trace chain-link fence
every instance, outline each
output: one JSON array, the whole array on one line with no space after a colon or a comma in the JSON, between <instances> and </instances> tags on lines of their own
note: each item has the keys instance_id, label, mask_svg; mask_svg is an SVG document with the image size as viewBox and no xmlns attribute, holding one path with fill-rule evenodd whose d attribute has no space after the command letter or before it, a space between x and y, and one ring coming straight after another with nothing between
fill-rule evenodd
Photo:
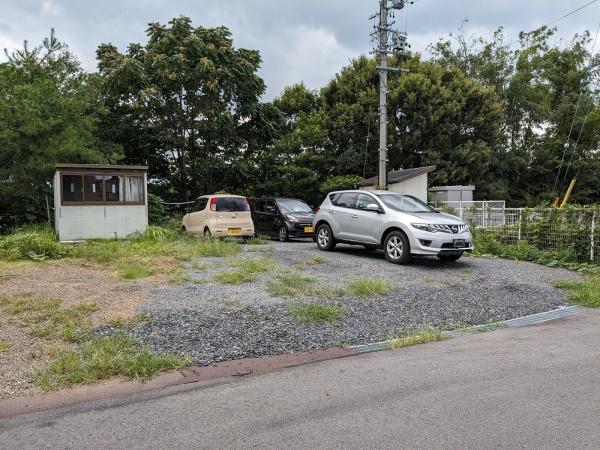
<instances>
[{"instance_id":1,"label":"chain-link fence","mask_svg":"<svg viewBox=\"0 0 600 450\"><path fill-rule=\"evenodd\" d=\"M518 208L464 208L453 210L455 214L464 220L479 232L496 236L502 243L511 245L524 242L535 247L540 250L554 253L563 259L578 262L591 262L600 263L600 207L586 207L584 208L538 208L534 209Z\"/></svg>"}]
</instances>

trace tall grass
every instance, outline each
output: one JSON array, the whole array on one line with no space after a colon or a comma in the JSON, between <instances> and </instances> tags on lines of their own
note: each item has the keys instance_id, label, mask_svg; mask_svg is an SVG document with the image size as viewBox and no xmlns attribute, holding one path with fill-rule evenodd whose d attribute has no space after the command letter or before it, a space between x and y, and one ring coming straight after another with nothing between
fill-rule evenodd
<instances>
[{"instance_id":1,"label":"tall grass","mask_svg":"<svg viewBox=\"0 0 600 450\"><path fill-rule=\"evenodd\" d=\"M158 354L152 353L146 348L124 334L118 334L108 337L92 338L74 349L64 350L57 353L47 369L38 376L36 380L37 384L43 388L48 390L63 386L92 382L116 376L120 376L132 379L146 379L164 370L181 368L191 363L191 358L164 353Z\"/></svg>"},{"instance_id":2,"label":"tall grass","mask_svg":"<svg viewBox=\"0 0 600 450\"><path fill-rule=\"evenodd\" d=\"M49 258L62 258L70 255L71 248L58 242L56 235L53 230L47 227L32 227L30 228L17 229L13 233L0 237L0 260L11 261L22 259L26 259L41 260Z\"/></svg>"},{"instance_id":3,"label":"tall grass","mask_svg":"<svg viewBox=\"0 0 600 450\"><path fill-rule=\"evenodd\" d=\"M572 302L580 305L592 308L600 308L600 274L588 274L580 281L576 281L572 280L568 281L558 281L553 284L558 287L564 289L567 295Z\"/></svg>"}]
</instances>

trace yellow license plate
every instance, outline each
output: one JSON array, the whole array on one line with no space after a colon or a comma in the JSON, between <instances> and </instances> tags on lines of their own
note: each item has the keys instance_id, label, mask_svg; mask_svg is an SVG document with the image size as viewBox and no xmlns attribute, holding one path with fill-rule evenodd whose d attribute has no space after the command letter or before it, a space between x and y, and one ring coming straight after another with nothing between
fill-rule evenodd
<instances>
[{"instance_id":1,"label":"yellow license plate","mask_svg":"<svg viewBox=\"0 0 600 450\"><path fill-rule=\"evenodd\" d=\"M228 228L228 235L240 235L241 233L241 228Z\"/></svg>"},{"instance_id":2,"label":"yellow license plate","mask_svg":"<svg viewBox=\"0 0 600 450\"><path fill-rule=\"evenodd\" d=\"M304 232L307 233L313 233L313 228L312 226L310 227L304 227Z\"/></svg>"}]
</instances>

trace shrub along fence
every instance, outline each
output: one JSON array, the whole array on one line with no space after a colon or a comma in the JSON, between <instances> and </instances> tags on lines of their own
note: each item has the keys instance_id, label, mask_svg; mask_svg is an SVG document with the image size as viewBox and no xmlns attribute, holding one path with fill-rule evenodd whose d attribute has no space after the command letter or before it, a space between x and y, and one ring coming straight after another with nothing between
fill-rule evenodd
<instances>
[{"instance_id":1,"label":"shrub along fence","mask_svg":"<svg viewBox=\"0 0 600 450\"><path fill-rule=\"evenodd\" d=\"M481 239L492 238L498 245L526 245L531 246L541 251L552 253L557 260L584 263L600 263L600 205L591 207L541 208L479 208L457 209L453 213L463 218L474 230L475 235Z\"/></svg>"}]
</instances>

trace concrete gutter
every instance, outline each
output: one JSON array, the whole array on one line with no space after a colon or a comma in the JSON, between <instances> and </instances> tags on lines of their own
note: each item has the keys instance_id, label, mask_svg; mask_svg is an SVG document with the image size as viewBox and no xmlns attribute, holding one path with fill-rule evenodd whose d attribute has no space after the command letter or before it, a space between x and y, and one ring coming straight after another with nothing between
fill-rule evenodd
<instances>
[{"instance_id":1,"label":"concrete gutter","mask_svg":"<svg viewBox=\"0 0 600 450\"><path fill-rule=\"evenodd\" d=\"M458 330L445 331L441 334L446 338L450 338L470 335L510 327L518 327L536 324L573 315L585 310L586 308L575 305L565 307L550 311L494 323L473 326ZM395 340L392 339L373 343L362 344L349 347L353 354L365 353L390 349Z\"/></svg>"}]
</instances>

